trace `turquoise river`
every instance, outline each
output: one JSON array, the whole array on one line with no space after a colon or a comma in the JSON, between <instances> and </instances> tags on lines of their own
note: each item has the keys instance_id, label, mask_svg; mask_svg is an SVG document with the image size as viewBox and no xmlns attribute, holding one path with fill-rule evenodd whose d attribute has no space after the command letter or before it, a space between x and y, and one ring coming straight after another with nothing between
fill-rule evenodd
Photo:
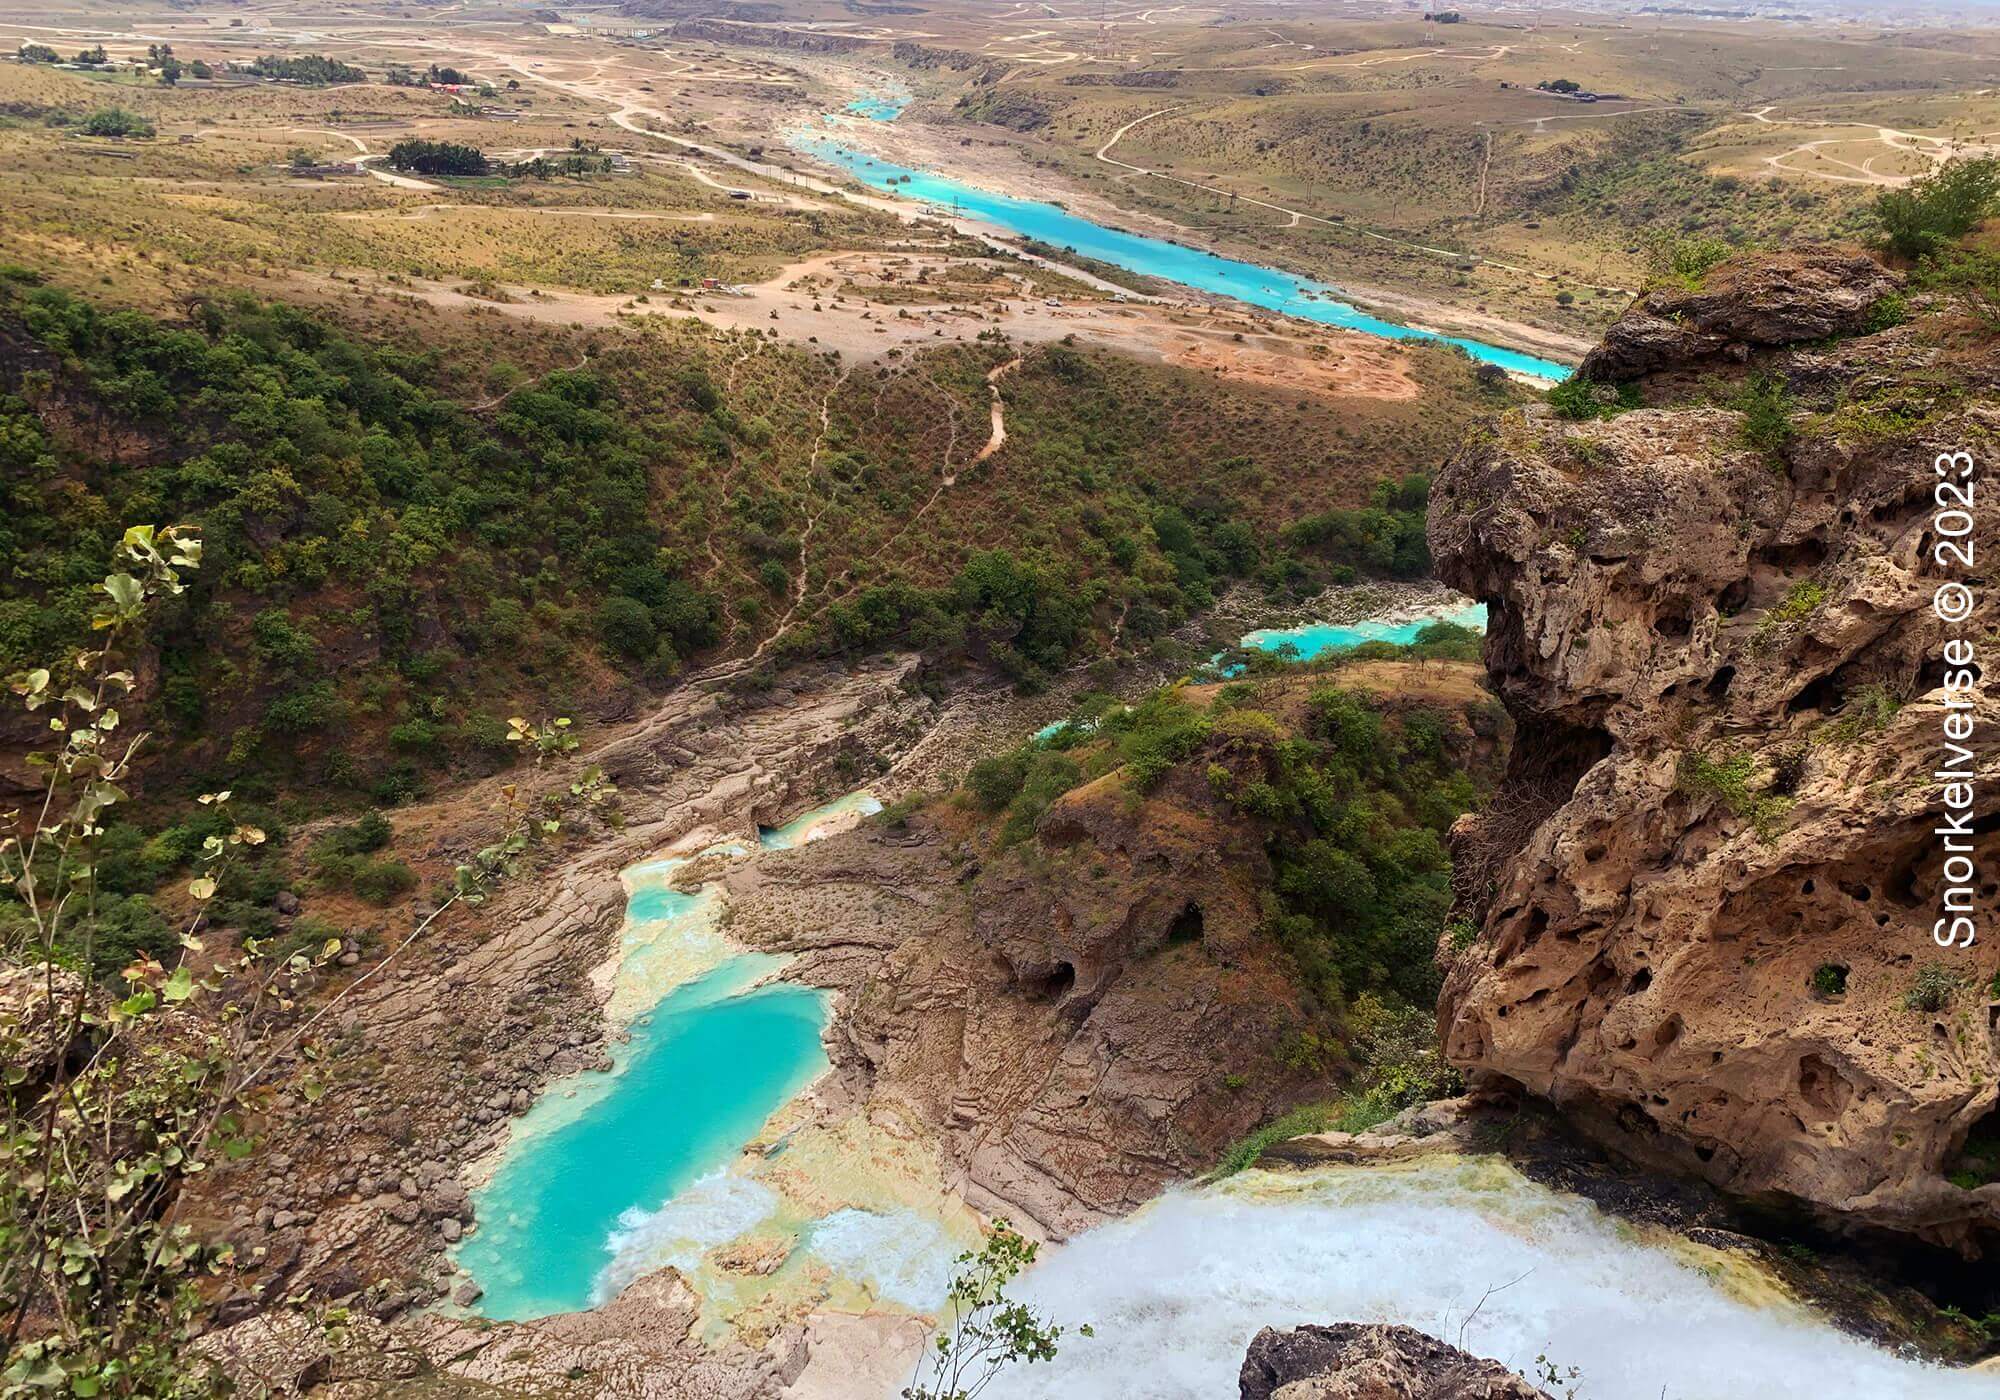
<instances>
[{"instance_id":1,"label":"turquoise river","mask_svg":"<svg viewBox=\"0 0 2000 1400\"><path fill-rule=\"evenodd\" d=\"M1392 340L1441 342L1457 346L1479 361L1547 381L1561 381L1571 374L1569 366L1505 348L1383 320L1342 301L1337 288L1276 269L1225 258L1211 252L1100 225L1053 204L1014 198L882 160L810 131L793 135L793 147L845 170L870 187L890 195L932 204L1058 248L1131 271L1323 324ZM879 106L867 114L878 120L893 119Z\"/></svg>"}]
</instances>

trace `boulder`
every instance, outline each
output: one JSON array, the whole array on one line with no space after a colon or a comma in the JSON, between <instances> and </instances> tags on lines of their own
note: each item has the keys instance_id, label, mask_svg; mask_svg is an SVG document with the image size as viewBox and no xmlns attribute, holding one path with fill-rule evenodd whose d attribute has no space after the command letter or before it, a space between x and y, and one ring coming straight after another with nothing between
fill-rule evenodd
<instances>
[{"instance_id":1,"label":"boulder","mask_svg":"<svg viewBox=\"0 0 2000 1400\"><path fill-rule=\"evenodd\" d=\"M1602 384L1622 382L1720 357L1743 360L1755 351L1865 331L1878 302L1901 286L1901 278L1867 256L1838 246L1807 247L1754 261L1735 261L1711 272L1696 289L1675 285L1650 288L1605 335L1602 343L1585 358L1579 375Z\"/></svg>"},{"instance_id":2,"label":"boulder","mask_svg":"<svg viewBox=\"0 0 2000 1400\"><path fill-rule=\"evenodd\" d=\"M1252 1340L1239 1375L1239 1400L1550 1400L1550 1396L1493 1360L1476 1357L1407 1326L1341 1323L1328 1326L1308 1325L1285 1332L1266 1327Z\"/></svg>"}]
</instances>

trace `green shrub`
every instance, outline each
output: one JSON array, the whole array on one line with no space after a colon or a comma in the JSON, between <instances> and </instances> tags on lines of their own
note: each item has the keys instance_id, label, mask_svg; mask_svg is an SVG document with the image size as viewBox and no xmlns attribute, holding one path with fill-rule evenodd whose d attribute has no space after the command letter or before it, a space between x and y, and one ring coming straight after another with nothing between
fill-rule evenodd
<instances>
[{"instance_id":1,"label":"green shrub","mask_svg":"<svg viewBox=\"0 0 2000 1400\"><path fill-rule=\"evenodd\" d=\"M1709 272L1732 256L1735 251L1731 244L1714 236L1702 234L1680 236L1663 232L1654 234L1647 242L1647 270L1654 281L1669 282L1689 291L1699 291Z\"/></svg>"},{"instance_id":2,"label":"green shrub","mask_svg":"<svg viewBox=\"0 0 2000 1400\"><path fill-rule=\"evenodd\" d=\"M1915 1012L1933 1014L1943 1011L1953 1000L1963 984L1958 976L1942 964L1930 963L1919 970L1904 998L1905 1009Z\"/></svg>"},{"instance_id":3,"label":"green shrub","mask_svg":"<svg viewBox=\"0 0 2000 1400\"><path fill-rule=\"evenodd\" d=\"M1885 246L1893 253L1910 258L1920 258L1969 233L1991 212L2000 196L2000 159L1983 156L1956 158L1900 189L1886 190L1876 197L1874 212Z\"/></svg>"},{"instance_id":4,"label":"green shrub","mask_svg":"<svg viewBox=\"0 0 2000 1400\"><path fill-rule=\"evenodd\" d=\"M1643 406L1637 385L1614 386L1598 383L1576 374L1549 389L1544 398L1558 416L1573 421L1612 417L1619 413Z\"/></svg>"},{"instance_id":5,"label":"green shrub","mask_svg":"<svg viewBox=\"0 0 2000 1400\"><path fill-rule=\"evenodd\" d=\"M157 133L153 123L140 115L120 107L113 106L94 111L86 117L79 128L85 135L107 137L152 137Z\"/></svg>"},{"instance_id":6,"label":"green shrub","mask_svg":"<svg viewBox=\"0 0 2000 1400\"><path fill-rule=\"evenodd\" d=\"M1825 738L1835 743L1852 743L1863 735L1885 729L1901 707L1901 701L1887 686L1880 683L1871 683L1861 687L1844 699L1841 714L1827 725L1824 731Z\"/></svg>"},{"instance_id":7,"label":"green shrub","mask_svg":"<svg viewBox=\"0 0 2000 1400\"><path fill-rule=\"evenodd\" d=\"M607 647L617 655L636 660L651 656L659 645L659 636L651 613L641 601L624 595L613 595L600 604L597 616L598 634Z\"/></svg>"},{"instance_id":8,"label":"green shrub","mask_svg":"<svg viewBox=\"0 0 2000 1400\"><path fill-rule=\"evenodd\" d=\"M1744 415L1739 432L1747 445L1769 457L1776 458L1797 435L1792 420L1793 403L1789 390L1782 377L1759 373L1748 379L1732 401L1732 407Z\"/></svg>"},{"instance_id":9,"label":"green shrub","mask_svg":"<svg viewBox=\"0 0 2000 1400\"><path fill-rule=\"evenodd\" d=\"M1793 805L1791 798L1754 791L1750 783L1761 765L1755 755L1737 752L1715 760L1700 752L1684 753L1677 768L1677 788L1684 793L1717 801L1735 815L1749 820L1761 840L1774 841L1785 817Z\"/></svg>"},{"instance_id":10,"label":"green shrub","mask_svg":"<svg viewBox=\"0 0 2000 1400\"><path fill-rule=\"evenodd\" d=\"M351 876L352 888L357 895L376 904L389 904L417 886L417 874L401 860L384 859L360 862L354 869Z\"/></svg>"},{"instance_id":11,"label":"green shrub","mask_svg":"<svg viewBox=\"0 0 2000 1400\"><path fill-rule=\"evenodd\" d=\"M330 681L321 680L297 692L274 699L265 715L264 724L267 729L281 735L297 734L325 728L336 720L344 711L344 706Z\"/></svg>"},{"instance_id":12,"label":"green shrub","mask_svg":"<svg viewBox=\"0 0 2000 1400\"><path fill-rule=\"evenodd\" d=\"M998 811L1007 807L1021 790L1026 777L1029 755L1026 750L1017 749L1008 753L981 759L972 766L967 775L966 784L980 805L988 811Z\"/></svg>"}]
</instances>

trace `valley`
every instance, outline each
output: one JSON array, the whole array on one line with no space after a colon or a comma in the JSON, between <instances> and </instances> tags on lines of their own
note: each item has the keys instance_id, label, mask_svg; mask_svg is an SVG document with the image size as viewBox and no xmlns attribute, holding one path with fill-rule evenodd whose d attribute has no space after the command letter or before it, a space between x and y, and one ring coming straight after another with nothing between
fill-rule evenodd
<instances>
[{"instance_id":1,"label":"valley","mask_svg":"<svg viewBox=\"0 0 2000 1400\"><path fill-rule=\"evenodd\" d=\"M20 704L0 719L0 1105L0 1389L63 1395L531 1396L607 1400L1345 1396L1392 1372L1412 1398L1968 1397L1993 1391L2000 1299L1981 1264L2000 1230L1993 952L1932 948L1927 733L1967 687L1944 668L1923 463L1994 437L2000 271L2000 31L1957 15L1400 7L638 1L570 8L38 0L0 10L0 671ZM1993 858L1991 700L1978 695L1973 853Z\"/></svg>"}]
</instances>

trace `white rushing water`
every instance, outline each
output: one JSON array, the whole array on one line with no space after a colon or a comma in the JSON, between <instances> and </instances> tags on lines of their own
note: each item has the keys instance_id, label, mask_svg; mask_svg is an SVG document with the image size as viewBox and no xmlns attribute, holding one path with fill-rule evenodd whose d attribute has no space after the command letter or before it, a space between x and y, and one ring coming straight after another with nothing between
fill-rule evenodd
<instances>
[{"instance_id":1,"label":"white rushing water","mask_svg":"<svg viewBox=\"0 0 2000 1400\"><path fill-rule=\"evenodd\" d=\"M1545 1191L1496 1162L1441 1159L1410 1168L1338 1168L1299 1174L1247 1172L1218 1187L1177 1190L1128 1219L1088 1232L1051 1254L1015 1291L1063 1324L1092 1323L1096 1337L1066 1336L1056 1362L1013 1370L986 1393L995 1400L1213 1400L1233 1395L1246 1345L1259 1328L1348 1321L1405 1323L1526 1372L1540 1354L1577 1371L1579 1400L1991 1400L2000 1379L1918 1365L1843 1335L1793 1303L1745 1298L1744 1280L1719 1255L1652 1244L1582 1200Z\"/></svg>"}]
</instances>

